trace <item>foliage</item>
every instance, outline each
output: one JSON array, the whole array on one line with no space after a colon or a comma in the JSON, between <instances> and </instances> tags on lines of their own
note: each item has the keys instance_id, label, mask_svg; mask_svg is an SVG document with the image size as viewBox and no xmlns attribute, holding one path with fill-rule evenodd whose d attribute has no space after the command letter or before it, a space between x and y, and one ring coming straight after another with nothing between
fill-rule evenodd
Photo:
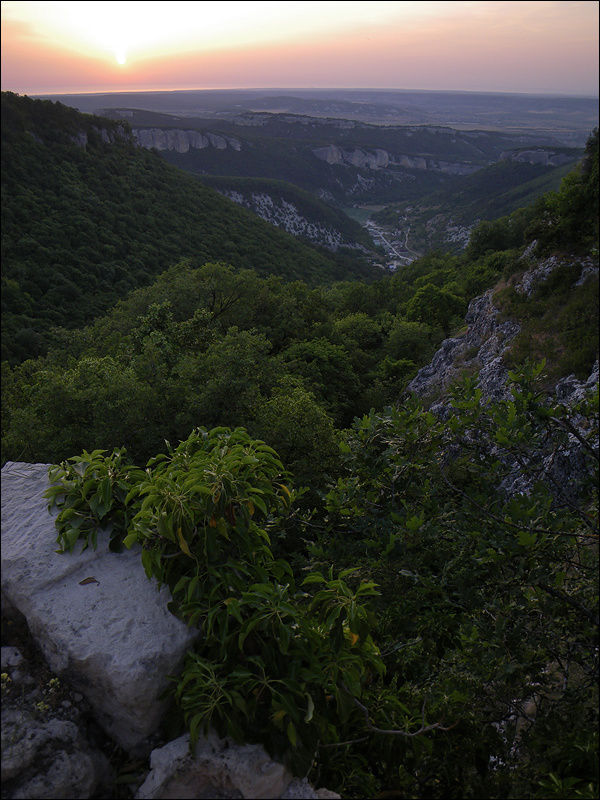
<instances>
[{"instance_id":1,"label":"foliage","mask_svg":"<svg viewBox=\"0 0 600 800\"><path fill-rule=\"evenodd\" d=\"M430 291L440 294L461 272L439 256L412 267L401 279L394 275L372 285L348 283L312 289L301 281L287 283L275 276L264 277L220 263L208 263L197 269L183 261L163 273L152 285L132 293L109 314L82 331L56 333L61 342L46 357L14 367L3 365L3 458L57 461L85 448L110 450L123 445L137 462L146 461L164 441L184 438L193 426L242 425L263 437L267 417L278 402L283 381L313 395L314 421L328 441L332 438L325 428L350 424L354 416L397 397L415 370L432 354L444 335L442 327L407 321L401 310L418 291L420 306L427 306L426 277L441 284ZM297 450L288 463L294 469L313 463L331 450L330 444L321 449L310 429L296 436ZM269 433L271 443L290 456L290 433L279 423ZM287 404L286 416L291 423L292 406Z\"/></svg>"},{"instance_id":2,"label":"foliage","mask_svg":"<svg viewBox=\"0 0 600 800\"><path fill-rule=\"evenodd\" d=\"M174 692L194 741L210 726L241 741L260 740L281 756L291 745L295 769L308 768L318 743L337 740L337 727L357 713L351 698L360 697L365 680L384 669L377 649L370 636L372 621L363 602L376 593L374 583L362 580L355 590L346 582L354 570L333 574L333 566L326 577L316 571L306 575L301 585L319 587L313 595L297 586L289 564L272 556L269 532L279 529L295 495L282 481L286 474L274 451L261 441L252 440L244 430L197 429L175 448L150 460L145 472L122 464L122 450L105 458L101 452L86 453L50 470L50 480L59 482L46 492L51 508L57 501L62 508L56 522L63 551L72 550L79 539L96 547L98 526L111 519L113 541L141 545L141 560L148 577L169 585L173 596L172 609L191 625L202 626L202 639L196 651L190 652Z\"/></svg>"},{"instance_id":3,"label":"foliage","mask_svg":"<svg viewBox=\"0 0 600 800\"><path fill-rule=\"evenodd\" d=\"M343 446L344 474L326 496L327 514L322 532L313 537L313 557L333 559L340 566L359 563L381 590L375 606L379 622L376 632L386 667L385 683L377 684L362 701L371 709L382 708L379 727L384 727L385 688L394 681L396 697L417 715L420 704L450 731L430 736L426 746L422 739L358 742L347 750L346 759L364 759L364 769L380 776L386 789L411 797L512 797L536 795L550 772L581 787L597 783L594 758L583 758L580 748L594 753L597 721L597 544L597 458L592 447L598 430L597 396L574 411L544 403L537 387L540 371L518 377L511 401L482 407L472 381L457 389L451 401L455 412L444 424L414 404L371 414L355 424ZM570 448L568 422L574 415L585 432L584 463L569 485L555 484L542 467ZM322 776L337 769L336 760L323 751ZM353 783L354 793L368 792L367 784ZM566 730L578 731L573 739L563 736Z\"/></svg>"},{"instance_id":4,"label":"foliage","mask_svg":"<svg viewBox=\"0 0 600 800\"><path fill-rule=\"evenodd\" d=\"M327 227L341 232L348 242L357 242L372 250L374 246L370 236L366 229L348 216L342 211L294 185L285 181L252 177L229 177L209 175L202 175L202 183L221 191L234 191L242 195L245 200L251 200L253 194L266 194L278 201L283 201L294 206L302 216L318 225Z\"/></svg>"},{"instance_id":5,"label":"foliage","mask_svg":"<svg viewBox=\"0 0 600 800\"><path fill-rule=\"evenodd\" d=\"M530 239L537 238L539 251L547 253L555 250L584 252L591 247L598 247L599 227L599 183L598 178L599 136L597 127L588 139L583 162L565 177L559 191L546 194L534 206L535 216L529 230Z\"/></svg>"},{"instance_id":6,"label":"foliage","mask_svg":"<svg viewBox=\"0 0 600 800\"><path fill-rule=\"evenodd\" d=\"M465 247L461 240L452 239L452 234L458 225L471 228L468 249L470 253L485 254L487 249L501 250L522 244L519 221L524 207L534 203L542 194L559 189L561 181L573 168L582 150L552 147L547 149L554 155L557 151L571 159L570 163L560 166L524 163L505 158L460 178L449 187L442 186L432 193L419 198L416 203L412 199L391 205L372 215L372 219L390 227L410 228L410 246L424 252L437 246L459 250ZM510 240L506 238L506 219L511 218Z\"/></svg>"},{"instance_id":7,"label":"foliage","mask_svg":"<svg viewBox=\"0 0 600 800\"><path fill-rule=\"evenodd\" d=\"M579 268L568 259L526 299L513 291L511 275L522 270L521 249L538 225L541 251L557 243L545 212L551 207L566 248L578 224L584 227L577 247L587 253L593 244L584 207L595 200L590 181L598 167L590 145L589 159L540 214L533 208L483 227L461 257L435 252L370 284L353 280L318 286L246 269L230 253L245 245L216 230L219 255L234 263L181 260L82 330L54 329L47 355L2 367L3 458L53 462L49 503L56 506L60 552L96 544L106 534L112 547L139 546L145 573L170 587L173 611L204 632L172 690L194 739L208 724L241 740L263 742L274 755L289 758L296 773L355 797L391 792L408 797L597 796L598 393L570 409L543 395L551 380L573 371L586 378L597 351L591 337L596 321L591 278L577 287ZM406 384L459 322L470 298L504 280L496 301L523 326L512 357L515 369L531 353L550 356L548 364L514 371L511 399L485 405L472 377L454 388L442 420L411 399L395 406ZM87 152L73 147L77 115L65 138L62 122L48 132L60 171L45 176L64 188L70 170L97 150L116 177L127 162L89 129ZM22 347L41 348L35 281L23 283L8 275L9 305L31 320L20 331ZM17 147L33 118L25 114L12 132ZM301 262L281 256L291 276L306 275ZM38 259L33 242L24 237L22 257ZM115 272L114 298L125 291ZM85 305L72 288L72 308ZM163 230L174 252L180 244Z\"/></svg>"},{"instance_id":8,"label":"foliage","mask_svg":"<svg viewBox=\"0 0 600 800\"><path fill-rule=\"evenodd\" d=\"M547 358L549 363L548 376L553 379L573 373L580 379L587 379L598 356L597 332L598 328L598 276L591 273L581 285L577 285L582 265L576 260L569 258L560 263L545 280L535 286L530 296L517 291L512 284L495 293L494 299L505 316L519 322L521 329L505 359L510 366L517 366L527 357L535 359Z\"/></svg>"},{"instance_id":9,"label":"foliage","mask_svg":"<svg viewBox=\"0 0 600 800\"><path fill-rule=\"evenodd\" d=\"M139 543L146 573L172 588L172 610L204 632L173 689L193 739L209 725L242 741L260 741L314 780L358 796L385 790L416 797L489 797L544 796L551 783L583 792L596 791L595 750L597 695L597 477L598 394L573 409L548 403L539 391L543 365L513 376L512 400L484 406L472 380L455 387L451 401L455 412L444 424L414 402L358 419L341 444L342 473L312 511L301 511L275 451L240 429L196 430L176 447L149 461L145 472L126 467L123 452L83 454L52 474L64 483L48 493L65 499L58 525L67 550L105 519L90 506L105 493L106 476L112 469L120 492L110 512L127 547ZM557 461L570 445L573 420L582 443L580 468L569 486L554 483L543 465Z\"/></svg>"},{"instance_id":10,"label":"foliage","mask_svg":"<svg viewBox=\"0 0 600 800\"><path fill-rule=\"evenodd\" d=\"M59 534L57 540L60 545L59 553L72 552L78 540L83 539L83 551L90 545L96 550L98 530L111 526L110 550L120 550L123 538L123 531L127 529L130 521L127 499L132 488L144 475L143 471L128 463L124 449L115 449L111 455L104 456L105 451L99 450L73 457L49 470L50 486L45 495L49 500L49 509L57 506L60 510L55 523Z\"/></svg>"},{"instance_id":11,"label":"foliage","mask_svg":"<svg viewBox=\"0 0 600 800\"><path fill-rule=\"evenodd\" d=\"M359 274L367 279L371 271L361 262L321 252L274 227L164 161L156 154L135 145L126 124L88 116L58 104L2 93L2 163L3 357L14 363L45 353L52 327L78 328L105 312L127 293L148 283L168 265L188 256L197 265L213 259L223 259L239 268L252 268L263 274L279 274L291 279L300 278L314 284Z\"/></svg>"},{"instance_id":12,"label":"foliage","mask_svg":"<svg viewBox=\"0 0 600 800\"><path fill-rule=\"evenodd\" d=\"M439 288L430 282L419 288L406 307L406 319L426 324L431 323L442 328L444 335L448 336L452 321L456 321L464 314L465 308L461 299L449 291Z\"/></svg>"}]
</instances>

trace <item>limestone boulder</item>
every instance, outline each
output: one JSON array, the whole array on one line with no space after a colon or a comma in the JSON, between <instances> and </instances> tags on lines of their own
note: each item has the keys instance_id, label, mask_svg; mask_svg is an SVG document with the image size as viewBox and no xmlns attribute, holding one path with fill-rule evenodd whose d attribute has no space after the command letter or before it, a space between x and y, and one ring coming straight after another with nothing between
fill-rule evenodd
<instances>
[{"instance_id":1,"label":"limestone boulder","mask_svg":"<svg viewBox=\"0 0 600 800\"><path fill-rule=\"evenodd\" d=\"M151 771L135 796L137 800L161 800L193 798L286 798L339 798L339 795L326 789L315 790L305 779L294 778L284 765L271 759L261 745L238 745L227 738L221 739L213 731L206 736L200 738L192 755L190 751L189 734L184 735L153 751L150 760Z\"/></svg>"},{"instance_id":2,"label":"limestone boulder","mask_svg":"<svg viewBox=\"0 0 600 800\"><path fill-rule=\"evenodd\" d=\"M159 697L169 683L168 676L177 672L198 631L188 628L168 611L169 591L148 580L141 565L138 549L114 554L108 550L108 536L98 535L98 549L80 552L80 545L70 554L58 554L54 521L57 512L50 513L42 493L49 485L47 465L9 462L2 469L2 591L8 603L23 615L51 670L66 680L88 700L99 724L124 750L140 755L151 750L147 740L158 728L167 703Z\"/></svg>"},{"instance_id":3,"label":"limestone boulder","mask_svg":"<svg viewBox=\"0 0 600 800\"><path fill-rule=\"evenodd\" d=\"M31 800L35 798L89 798L105 779L110 768L103 754L89 747L75 723L54 718L41 722L26 710L10 708L2 712L2 772L3 796L15 800Z\"/></svg>"},{"instance_id":4,"label":"limestone boulder","mask_svg":"<svg viewBox=\"0 0 600 800\"><path fill-rule=\"evenodd\" d=\"M68 688L48 672L46 665L32 657L32 651L27 659L16 646L2 646L2 670L1 763L2 797L7 800L49 798L87 798L96 796L99 791L109 791L113 780L113 771L106 757L88 735L93 729L93 723L86 715L86 704L81 696L81 709L75 703L75 698ZM6 638L22 635L22 631L14 632L18 624L4 619Z\"/></svg>"}]
</instances>

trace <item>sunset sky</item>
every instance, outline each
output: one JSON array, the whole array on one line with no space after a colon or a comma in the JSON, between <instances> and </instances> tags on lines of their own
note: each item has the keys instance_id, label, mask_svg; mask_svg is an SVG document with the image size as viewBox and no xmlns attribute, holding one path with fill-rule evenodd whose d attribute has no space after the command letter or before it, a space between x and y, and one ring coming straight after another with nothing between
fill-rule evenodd
<instances>
[{"instance_id":1,"label":"sunset sky","mask_svg":"<svg viewBox=\"0 0 600 800\"><path fill-rule=\"evenodd\" d=\"M2 2L2 89L28 94L166 89L304 87L427 89L526 92L598 96L598 2L501 2L337 2Z\"/></svg>"}]
</instances>

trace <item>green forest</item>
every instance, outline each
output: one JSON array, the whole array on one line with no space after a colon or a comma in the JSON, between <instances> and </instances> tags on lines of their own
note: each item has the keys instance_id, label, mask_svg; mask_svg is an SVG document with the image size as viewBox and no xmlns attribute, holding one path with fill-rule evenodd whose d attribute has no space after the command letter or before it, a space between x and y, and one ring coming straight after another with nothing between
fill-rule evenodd
<instances>
[{"instance_id":1,"label":"green forest","mask_svg":"<svg viewBox=\"0 0 600 800\"><path fill-rule=\"evenodd\" d=\"M354 251L337 255L310 247L222 197L193 177L169 166L154 154L135 145L126 125L80 113L61 104L27 98L4 92L2 98L2 357L13 363L46 352L54 327L77 328L103 313L132 290L147 284L168 266L185 257L198 266L213 260L223 260L237 268L252 268L260 274L276 273L290 279L301 278L311 284L352 276L368 277L373 272ZM87 140L86 147L77 144L82 134Z\"/></svg>"},{"instance_id":2,"label":"green forest","mask_svg":"<svg viewBox=\"0 0 600 800\"><path fill-rule=\"evenodd\" d=\"M433 251L394 274L375 274L351 253L334 256L299 243L130 141L126 126L48 103L3 94L3 195L3 265L2 460L51 463L48 503L58 506L57 533L62 552L96 544L108 522L113 550L140 545L145 573L172 589L171 611L203 632L172 687L173 706L164 728L172 738L189 729L193 742L209 726L242 742L260 742L299 775L348 797L465 798L593 798L598 796L598 389L568 408L552 392L557 380L571 374L586 381L598 357L598 276L577 285L580 259L598 259L598 132L591 134L584 159L554 191L498 220L480 223L462 255ZM485 401L473 370L467 367L445 396L413 397L406 387L446 338L461 336L468 302L490 289L501 314L522 326L509 357L511 400ZM554 257L559 267L527 297L514 289L529 264L522 253L535 240L535 259ZM579 468L562 487L546 478L546 468L577 440ZM450 402L448 414L432 413L433 403ZM72 139L86 132L86 148Z\"/></svg>"}]
</instances>

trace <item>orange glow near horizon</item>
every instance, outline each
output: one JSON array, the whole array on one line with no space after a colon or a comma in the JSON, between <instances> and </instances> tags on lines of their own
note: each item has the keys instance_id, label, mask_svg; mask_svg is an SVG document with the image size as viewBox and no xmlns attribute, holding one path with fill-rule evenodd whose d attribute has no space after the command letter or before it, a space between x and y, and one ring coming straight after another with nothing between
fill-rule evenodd
<instances>
[{"instance_id":1,"label":"orange glow near horizon","mask_svg":"<svg viewBox=\"0 0 600 800\"><path fill-rule=\"evenodd\" d=\"M598 2L342 2L2 2L2 89L31 94L164 90L192 88L387 88L530 92L598 96Z\"/></svg>"}]
</instances>

